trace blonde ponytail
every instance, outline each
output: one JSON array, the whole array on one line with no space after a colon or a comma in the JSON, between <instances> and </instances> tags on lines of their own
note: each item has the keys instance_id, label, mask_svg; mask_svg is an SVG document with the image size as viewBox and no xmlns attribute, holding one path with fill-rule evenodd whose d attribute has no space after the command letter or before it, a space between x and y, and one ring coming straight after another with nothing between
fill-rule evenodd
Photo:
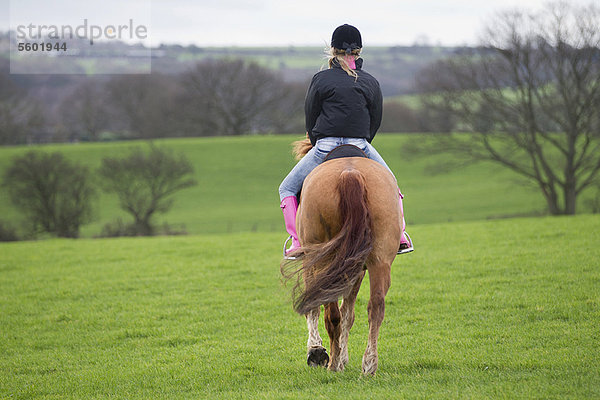
<instances>
[{"instance_id":1,"label":"blonde ponytail","mask_svg":"<svg viewBox=\"0 0 600 400\"><path fill-rule=\"evenodd\" d=\"M329 59L328 64L331 69L336 61L346 73L350 76L354 77L355 81L358 79L358 75L356 71L350 68L345 59L346 54L345 50L338 49L331 47L326 52ZM361 49L352 50L351 54L356 59L360 56Z\"/></svg>"}]
</instances>

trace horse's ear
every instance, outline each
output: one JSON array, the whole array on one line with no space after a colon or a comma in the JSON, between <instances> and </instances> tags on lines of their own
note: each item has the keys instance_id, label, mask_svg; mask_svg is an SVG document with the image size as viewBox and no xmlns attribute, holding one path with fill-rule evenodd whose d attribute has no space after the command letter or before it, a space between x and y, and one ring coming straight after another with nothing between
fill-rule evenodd
<instances>
[{"instance_id":1,"label":"horse's ear","mask_svg":"<svg viewBox=\"0 0 600 400\"><path fill-rule=\"evenodd\" d=\"M293 149L292 153L293 153L297 161L301 159L311 150L313 146L308 138L302 140L296 141L292 143Z\"/></svg>"}]
</instances>

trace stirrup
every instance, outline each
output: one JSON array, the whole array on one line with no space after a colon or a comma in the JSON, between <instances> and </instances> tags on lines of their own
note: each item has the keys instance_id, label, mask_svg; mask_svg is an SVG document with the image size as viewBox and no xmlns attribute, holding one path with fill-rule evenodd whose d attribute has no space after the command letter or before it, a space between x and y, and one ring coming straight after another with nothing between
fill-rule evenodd
<instances>
[{"instance_id":1,"label":"stirrup","mask_svg":"<svg viewBox=\"0 0 600 400\"><path fill-rule=\"evenodd\" d=\"M286 255L286 251L287 247L289 241L292 240L292 236L290 235L286 240L283 247L283 258L287 260L295 260L298 258Z\"/></svg>"},{"instance_id":2,"label":"stirrup","mask_svg":"<svg viewBox=\"0 0 600 400\"><path fill-rule=\"evenodd\" d=\"M408 233L405 230L404 234L408 241L408 247L404 248L400 248L397 253L398 254L406 254L414 251L414 248L413 243ZM404 244L403 242L401 245L401 247L403 243Z\"/></svg>"}]
</instances>

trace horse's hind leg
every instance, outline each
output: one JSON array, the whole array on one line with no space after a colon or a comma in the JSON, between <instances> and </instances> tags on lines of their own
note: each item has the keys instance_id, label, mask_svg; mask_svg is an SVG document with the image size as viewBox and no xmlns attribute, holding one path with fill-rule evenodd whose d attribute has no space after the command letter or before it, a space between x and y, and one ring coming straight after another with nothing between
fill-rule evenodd
<instances>
[{"instance_id":1,"label":"horse's hind leg","mask_svg":"<svg viewBox=\"0 0 600 400\"><path fill-rule=\"evenodd\" d=\"M341 353L340 357L341 361L344 366L349 362L348 347L348 341L349 333L353 325L355 318L355 314L354 310L355 306L355 302L364 276L364 271L358 278L349 294L343 298L342 304L340 308L341 318L340 353Z\"/></svg>"},{"instance_id":2,"label":"horse's hind leg","mask_svg":"<svg viewBox=\"0 0 600 400\"><path fill-rule=\"evenodd\" d=\"M328 369L335 371L340 371L344 369L344 365L340 357L341 353L340 345L341 325L341 316L337 301L328 304L325 306L324 317L325 325L330 338L330 347L331 357Z\"/></svg>"},{"instance_id":3,"label":"horse's hind leg","mask_svg":"<svg viewBox=\"0 0 600 400\"><path fill-rule=\"evenodd\" d=\"M385 296L390 286L391 279L390 276L390 264L379 263L369 267L370 289L370 300L368 306L369 334L367 347L362 360L362 370L364 374L374 375L378 366L378 361L377 344L380 326L384 318L385 308Z\"/></svg>"},{"instance_id":4,"label":"horse's hind leg","mask_svg":"<svg viewBox=\"0 0 600 400\"><path fill-rule=\"evenodd\" d=\"M329 357L326 350L322 345L322 340L319 334L318 327L318 323L320 312L320 307L318 307L306 314L307 326L309 335L307 345L307 365L315 367L321 366L326 367L329 361Z\"/></svg>"}]
</instances>

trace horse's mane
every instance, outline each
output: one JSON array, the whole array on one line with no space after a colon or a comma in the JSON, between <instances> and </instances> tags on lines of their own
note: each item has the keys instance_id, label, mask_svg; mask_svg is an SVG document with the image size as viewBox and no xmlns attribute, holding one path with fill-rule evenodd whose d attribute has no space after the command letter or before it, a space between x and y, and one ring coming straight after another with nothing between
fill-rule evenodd
<instances>
[{"instance_id":1,"label":"horse's mane","mask_svg":"<svg viewBox=\"0 0 600 400\"><path fill-rule=\"evenodd\" d=\"M297 160L299 160L303 158L312 148L313 147L309 139L305 138L306 139L296 141L292 143L293 148L292 152Z\"/></svg>"}]
</instances>

